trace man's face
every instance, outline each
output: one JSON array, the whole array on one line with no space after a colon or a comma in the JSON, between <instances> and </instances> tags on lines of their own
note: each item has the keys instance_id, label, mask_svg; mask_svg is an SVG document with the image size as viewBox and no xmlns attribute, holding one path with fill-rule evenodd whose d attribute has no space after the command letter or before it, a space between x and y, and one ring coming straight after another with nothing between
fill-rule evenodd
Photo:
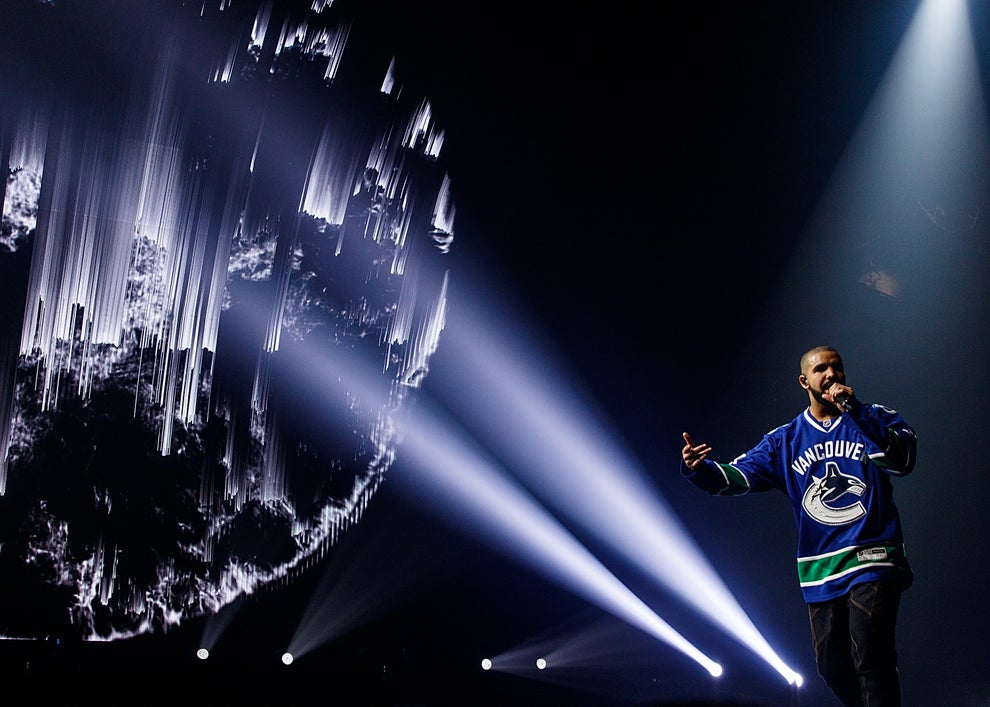
<instances>
[{"instance_id":1,"label":"man's face","mask_svg":"<svg viewBox=\"0 0 990 707\"><path fill-rule=\"evenodd\" d=\"M825 403L821 397L822 392L827 389L834 383L845 383L845 374L841 357L835 351L823 351L811 355L807 360L803 374L809 389L817 401Z\"/></svg>"}]
</instances>

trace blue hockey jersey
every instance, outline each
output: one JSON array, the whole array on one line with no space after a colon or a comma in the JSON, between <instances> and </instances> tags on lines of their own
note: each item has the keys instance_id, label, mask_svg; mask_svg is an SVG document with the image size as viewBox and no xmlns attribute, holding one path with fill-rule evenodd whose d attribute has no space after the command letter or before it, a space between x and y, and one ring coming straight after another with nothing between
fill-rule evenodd
<instances>
[{"instance_id":1,"label":"blue hockey jersey","mask_svg":"<svg viewBox=\"0 0 990 707\"><path fill-rule=\"evenodd\" d=\"M799 581L806 603L825 601L843 595L856 583L884 578L896 580L906 589L914 579L907 559L899 513L893 499L891 477L908 475L915 466L916 434L898 412L878 404L859 404L853 409L826 423L816 420L807 409L788 423L768 432L756 446L727 464L706 459L692 471L681 461L681 473L696 486L710 495L732 496L777 489L789 496L798 530L797 565Z\"/></svg>"}]
</instances>

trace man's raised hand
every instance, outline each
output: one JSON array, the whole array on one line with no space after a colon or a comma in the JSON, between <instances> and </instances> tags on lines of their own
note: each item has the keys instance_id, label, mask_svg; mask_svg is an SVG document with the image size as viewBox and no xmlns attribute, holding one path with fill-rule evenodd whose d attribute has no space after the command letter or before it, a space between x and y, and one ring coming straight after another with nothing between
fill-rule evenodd
<instances>
[{"instance_id":1,"label":"man's raised hand","mask_svg":"<svg viewBox=\"0 0 990 707\"><path fill-rule=\"evenodd\" d=\"M689 433L683 432L683 437L686 445L682 448L682 456L684 463L689 469L693 469L705 459L711 451L711 446L705 443L699 444L695 444Z\"/></svg>"}]
</instances>

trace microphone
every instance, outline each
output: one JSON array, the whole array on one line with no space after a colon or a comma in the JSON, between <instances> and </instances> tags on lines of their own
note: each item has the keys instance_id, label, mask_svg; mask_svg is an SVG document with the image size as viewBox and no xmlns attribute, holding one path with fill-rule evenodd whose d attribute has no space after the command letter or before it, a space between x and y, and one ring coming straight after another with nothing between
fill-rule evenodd
<instances>
[{"instance_id":1,"label":"microphone","mask_svg":"<svg viewBox=\"0 0 990 707\"><path fill-rule=\"evenodd\" d=\"M852 396L842 393L844 394L837 394L834 399L834 404L845 412L852 412L854 405ZM825 387L826 390L835 384L831 383Z\"/></svg>"},{"instance_id":2,"label":"microphone","mask_svg":"<svg viewBox=\"0 0 990 707\"><path fill-rule=\"evenodd\" d=\"M852 412L853 406L852 398L850 396L843 394L835 395L835 404L845 412Z\"/></svg>"}]
</instances>

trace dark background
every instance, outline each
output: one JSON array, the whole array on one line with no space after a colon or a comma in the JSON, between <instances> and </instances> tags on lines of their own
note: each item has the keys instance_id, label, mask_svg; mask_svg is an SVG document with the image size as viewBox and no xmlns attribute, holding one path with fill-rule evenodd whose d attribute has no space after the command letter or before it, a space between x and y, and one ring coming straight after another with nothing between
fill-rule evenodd
<instances>
[{"instance_id":1,"label":"dark background","mask_svg":"<svg viewBox=\"0 0 990 707\"><path fill-rule=\"evenodd\" d=\"M265 592L241 608L209 664L192 658L200 625L124 644L2 646L8 660L39 691L98 689L105 695L147 689L189 700L229 697L267 703L310 694L325 702L387 704L671 704L687 701L768 705L832 703L815 674L807 621L793 569L794 523L782 496L725 501L702 497L676 475L683 428L712 441L724 456L734 455L801 409L804 394L792 383L801 351L821 341L780 339L783 350L753 352L750 348L798 240L919 5L915 2L707 3L688 7L623 2L594 4L382 3L371 5L416 90L430 97L437 121L446 128L444 151L457 203L454 289L513 298L556 345L615 426L771 644L805 677L805 689L792 693L775 673L726 641L718 650L735 669L717 684L671 650L628 627L629 657L563 676L486 674L476 669L479 656L572 620L609 620L599 610L420 511L403 496L401 483L386 483L365 515L326 562L297 584ZM885 371L883 357L893 355L905 398L888 400L919 427L920 461L915 475L896 484L918 582L904 598L900 639L905 705L986 705L985 618L978 601L988 578L981 548L985 486L976 474L986 393L983 373L923 356L931 345L904 337L855 340L860 357L846 355L850 381L870 388L856 371ZM271 664L323 574L356 562L384 546L368 588L380 598L380 612L367 626L286 669ZM391 561L399 565L412 548L431 558L423 576L391 584L380 579ZM859 311L865 319L891 317L924 332L907 303L894 309L864 297ZM984 76L988 73L986 6L972 3L974 34ZM446 350L441 343L424 390L442 401ZM945 382L960 386L946 404L925 404ZM978 338L954 343L977 361L986 344ZM986 270L986 248L973 252L966 266ZM987 318L985 290L972 303L977 318ZM818 312L808 311L803 325L813 328ZM401 451L393 475L405 474ZM900 390L887 380L874 391Z\"/></svg>"}]
</instances>

